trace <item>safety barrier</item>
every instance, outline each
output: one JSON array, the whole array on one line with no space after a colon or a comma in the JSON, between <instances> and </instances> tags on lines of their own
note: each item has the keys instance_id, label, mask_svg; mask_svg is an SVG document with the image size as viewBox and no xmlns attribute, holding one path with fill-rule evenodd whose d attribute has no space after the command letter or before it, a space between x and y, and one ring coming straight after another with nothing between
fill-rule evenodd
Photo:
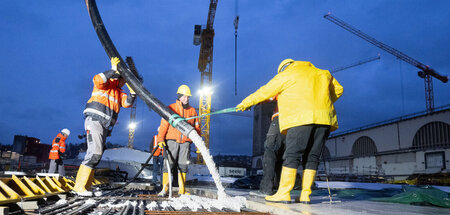
<instances>
[{"instance_id":1,"label":"safety barrier","mask_svg":"<svg viewBox=\"0 0 450 215\"><path fill-rule=\"evenodd\" d=\"M68 192L73 189L74 184L74 179L72 178L56 176L37 176L34 178L30 178L26 176L18 177L15 174L10 177L6 177L0 178L0 205L17 202L23 201L43 198L59 194ZM108 180L104 178L94 179L93 185L98 185L108 183Z\"/></svg>"}]
</instances>

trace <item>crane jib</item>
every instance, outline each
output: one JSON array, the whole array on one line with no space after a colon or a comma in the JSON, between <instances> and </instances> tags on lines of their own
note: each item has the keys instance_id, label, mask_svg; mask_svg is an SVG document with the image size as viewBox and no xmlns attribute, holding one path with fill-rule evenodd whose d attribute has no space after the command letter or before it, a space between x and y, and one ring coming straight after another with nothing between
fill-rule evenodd
<instances>
[{"instance_id":1,"label":"crane jib","mask_svg":"<svg viewBox=\"0 0 450 215\"><path fill-rule=\"evenodd\" d=\"M385 44L368 35L356 28L332 15L329 13L325 15L324 14L324 18L328 20L350 32L385 51L402 60L422 70L425 75L430 75L436 78L444 83L448 83L448 76L444 76L438 73L433 69L405 54L396 49ZM420 75L422 78L425 78Z\"/></svg>"}]
</instances>

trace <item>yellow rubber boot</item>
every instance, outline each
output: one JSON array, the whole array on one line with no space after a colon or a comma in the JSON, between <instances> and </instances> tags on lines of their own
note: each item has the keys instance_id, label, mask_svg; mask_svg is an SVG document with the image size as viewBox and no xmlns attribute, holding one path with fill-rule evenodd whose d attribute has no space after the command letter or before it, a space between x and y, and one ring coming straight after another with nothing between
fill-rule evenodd
<instances>
[{"instance_id":1,"label":"yellow rubber boot","mask_svg":"<svg viewBox=\"0 0 450 215\"><path fill-rule=\"evenodd\" d=\"M293 189L295 182L297 170L298 169L285 167L283 165L282 169L279 187L277 191L274 195L270 196L266 196L265 199L266 201L275 202L287 203L291 203L290 191Z\"/></svg>"},{"instance_id":2,"label":"yellow rubber boot","mask_svg":"<svg viewBox=\"0 0 450 215\"><path fill-rule=\"evenodd\" d=\"M87 182L85 188L86 186L86 190L91 191L92 191L92 187L94 179L95 170L93 168L93 172L92 170L89 176L89 178Z\"/></svg>"},{"instance_id":3,"label":"yellow rubber boot","mask_svg":"<svg viewBox=\"0 0 450 215\"><path fill-rule=\"evenodd\" d=\"M187 173L178 173L178 179L179 189L178 194L183 195L181 194L186 195L190 195L189 193L185 191L186 174Z\"/></svg>"},{"instance_id":4,"label":"yellow rubber boot","mask_svg":"<svg viewBox=\"0 0 450 215\"><path fill-rule=\"evenodd\" d=\"M92 174L92 179L93 177L93 169L89 167L84 165L80 165L80 167L77 173L75 184L73 190L77 195L86 196L92 196L92 192L91 190L92 180L89 186L88 183Z\"/></svg>"},{"instance_id":5,"label":"yellow rubber boot","mask_svg":"<svg viewBox=\"0 0 450 215\"><path fill-rule=\"evenodd\" d=\"M167 195L167 194L169 183L169 177L168 173L163 172L165 173L163 173L162 182L162 187L163 185L161 192L157 195L162 197Z\"/></svg>"},{"instance_id":6,"label":"yellow rubber boot","mask_svg":"<svg viewBox=\"0 0 450 215\"><path fill-rule=\"evenodd\" d=\"M303 171L302 184L302 189L299 201L300 201L300 203L310 204L310 199L309 197L312 192L311 189L311 187L314 182L315 177L316 173L316 170L306 169Z\"/></svg>"}]
</instances>

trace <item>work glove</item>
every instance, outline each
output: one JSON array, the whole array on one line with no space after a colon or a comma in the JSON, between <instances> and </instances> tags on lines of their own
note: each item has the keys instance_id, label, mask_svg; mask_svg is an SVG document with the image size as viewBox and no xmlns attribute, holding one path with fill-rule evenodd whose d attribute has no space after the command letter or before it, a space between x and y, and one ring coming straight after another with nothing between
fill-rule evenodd
<instances>
[{"instance_id":1,"label":"work glove","mask_svg":"<svg viewBox=\"0 0 450 215\"><path fill-rule=\"evenodd\" d=\"M236 111L245 111L251 108L251 105L248 104L244 102L242 102L236 106Z\"/></svg>"},{"instance_id":2,"label":"work glove","mask_svg":"<svg viewBox=\"0 0 450 215\"><path fill-rule=\"evenodd\" d=\"M112 57L111 60L111 70L117 71L117 66L120 61L119 58L115 57Z\"/></svg>"},{"instance_id":3,"label":"work glove","mask_svg":"<svg viewBox=\"0 0 450 215\"><path fill-rule=\"evenodd\" d=\"M134 96L137 94L135 92L128 84L127 82L126 85L128 88L131 95Z\"/></svg>"},{"instance_id":4,"label":"work glove","mask_svg":"<svg viewBox=\"0 0 450 215\"><path fill-rule=\"evenodd\" d=\"M167 144L163 141L161 142L158 143L158 144L160 148L164 148L166 145Z\"/></svg>"}]
</instances>

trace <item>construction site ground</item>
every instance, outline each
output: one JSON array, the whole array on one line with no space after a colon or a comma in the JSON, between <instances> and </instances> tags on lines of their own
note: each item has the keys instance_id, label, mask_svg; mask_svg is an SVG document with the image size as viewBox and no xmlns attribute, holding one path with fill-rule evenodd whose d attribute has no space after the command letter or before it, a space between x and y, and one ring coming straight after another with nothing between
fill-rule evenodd
<instances>
[{"instance_id":1,"label":"construction site ground","mask_svg":"<svg viewBox=\"0 0 450 215\"><path fill-rule=\"evenodd\" d=\"M39 198L24 198L18 201L12 202L5 201L5 204L0 206L0 214L112 214L244 214L258 215L263 214L329 214L337 215L366 214L405 214L409 215L430 214L450 214L450 207L448 207L448 192L426 188L410 188L414 189L424 189L428 192L438 192L443 202L442 207L405 204L367 200L366 195L382 196L382 190L350 189L331 189L331 202L327 189L320 188L313 191L311 198L311 204L303 204L294 202L300 194L299 190L291 191L292 204L266 202L264 198L249 194L255 190L228 188L224 191L232 198L218 200L217 189L213 186L188 186L185 190L191 194L178 196L178 188L173 188L173 198L161 197L156 195L160 189L155 187L150 183L132 183L123 188L112 191L105 190L125 184L123 183L115 183L111 184L100 184L96 187L103 189L99 197L77 197L65 191L49 193ZM7 183L21 194L20 189L11 181ZM422 194L415 193L413 199ZM14 178L17 183L18 178Z\"/></svg>"},{"instance_id":2,"label":"construction site ground","mask_svg":"<svg viewBox=\"0 0 450 215\"><path fill-rule=\"evenodd\" d=\"M327 214L340 215L363 214L398 214L407 215L440 214L450 214L450 209L431 206L424 206L403 204L383 202L364 200L351 200L332 197L332 202L330 203L329 196L311 196L311 204L294 203L294 199L298 199L300 194L299 191L295 191L291 192L291 198L293 199L293 203L289 204L266 202L264 198L248 195L251 190L235 189L226 189L226 193L232 196L244 196L247 200L247 209L274 214L285 215L289 214L314 215ZM198 187L196 188L188 188L188 191L193 194L213 198L217 197L216 190L213 188L206 188Z\"/></svg>"}]
</instances>

